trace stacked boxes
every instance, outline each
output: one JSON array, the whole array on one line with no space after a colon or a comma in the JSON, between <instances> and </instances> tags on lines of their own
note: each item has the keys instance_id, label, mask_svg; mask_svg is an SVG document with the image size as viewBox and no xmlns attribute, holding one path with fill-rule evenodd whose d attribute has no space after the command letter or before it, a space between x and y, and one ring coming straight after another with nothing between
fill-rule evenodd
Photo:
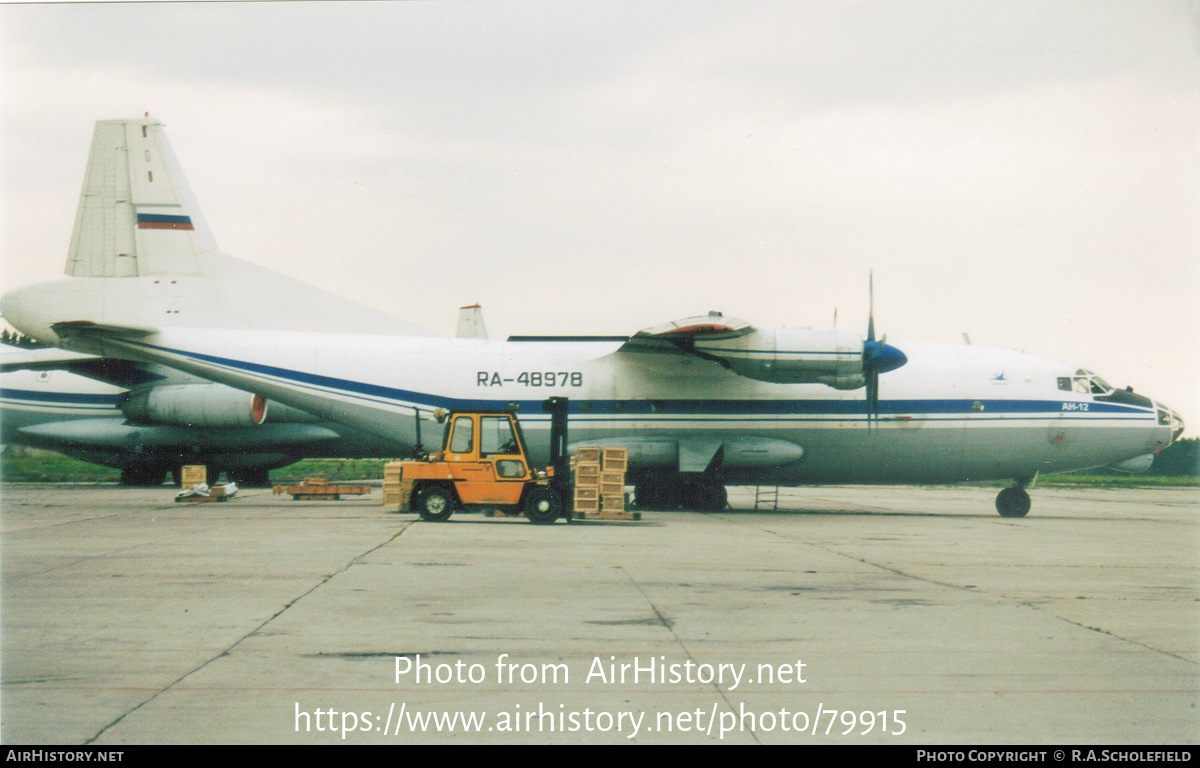
<instances>
[{"instance_id":1,"label":"stacked boxes","mask_svg":"<svg viewBox=\"0 0 1200 768\"><path fill-rule=\"evenodd\" d=\"M574 480L574 509L576 513L594 513L600 511L600 478L601 472L600 449L595 447L585 447L579 449L573 460Z\"/></svg>"},{"instance_id":2,"label":"stacked boxes","mask_svg":"<svg viewBox=\"0 0 1200 768\"><path fill-rule=\"evenodd\" d=\"M574 509L576 518L625 519L639 519L640 515L624 512L624 489L627 466L627 448L579 448L573 460L574 478Z\"/></svg>"},{"instance_id":3,"label":"stacked boxes","mask_svg":"<svg viewBox=\"0 0 1200 768\"><path fill-rule=\"evenodd\" d=\"M398 461L386 462L384 467L383 490L383 507L395 511L401 511L407 508L408 497L411 493L411 480L407 484L403 481L402 474L403 462Z\"/></svg>"},{"instance_id":4,"label":"stacked boxes","mask_svg":"<svg viewBox=\"0 0 1200 768\"><path fill-rule=\"evenodd\" d=\"M625 475L627 467L627 448L603 448L602 463L600 482L601 511L608 512L624 512L624 495Z\"/></svg>"}]
</instances>

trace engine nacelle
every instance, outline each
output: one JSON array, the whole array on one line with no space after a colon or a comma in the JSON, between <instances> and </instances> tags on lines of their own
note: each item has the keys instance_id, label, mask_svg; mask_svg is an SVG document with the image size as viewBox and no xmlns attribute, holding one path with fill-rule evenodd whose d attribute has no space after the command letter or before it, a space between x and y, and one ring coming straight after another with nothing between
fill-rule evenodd
<instances>
[{"instance_id":1,"label":"engine nacelle","mask_svg":"<svg viewBox=\"0 0 1200 768\"><path fill-rule=\"evenodd\" d=\"M263 424L267 415L267 400L261 396L219 384L159 385L144 391L130 393L121 410L130 421L153 424L207 427L248 427Z\"/></svg>"},{"instance_id":2,"label":"engine nacelle","mask_svg":"<svg viewBox=\"0 0 1200 768\"><path fill-rule=\"evenodd\" d=\"M863 340L858 335L845 331L798 328L794 329L759 329L736 338L696 340L694 348L696 352L716 358L737 374L765 382L786 384L801 383L819 383L838 389L848 390L866 386L863 371Z\"/></svg>"}]
</instances>

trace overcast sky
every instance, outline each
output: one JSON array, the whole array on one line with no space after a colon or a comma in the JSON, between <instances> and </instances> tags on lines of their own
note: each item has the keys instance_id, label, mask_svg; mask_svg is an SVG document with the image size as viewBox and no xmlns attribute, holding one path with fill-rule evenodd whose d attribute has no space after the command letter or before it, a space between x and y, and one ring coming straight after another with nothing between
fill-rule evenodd
<instances>
[{"instance_id":1,"label":"overcast sky","mask_svg":"<svg viewBox=\"0 0 1200 768\"><path fill-rule=\"evenodd\" d=\"M0 5L0 181L3 287L61 276L94 120L150 114L162 120L219 245L225 251L451 334L459 305L481 302L493 337L517 333L627 333L716 308L761 326L830 325L866 332L868 270L875 269L877 324L898 347L908 337L993 344L1066 359L1175 406L1195 433L1200 422L1200 49L1196 6L1181 2L611 2L497 2Z\"/></svg>"}]
</instances>

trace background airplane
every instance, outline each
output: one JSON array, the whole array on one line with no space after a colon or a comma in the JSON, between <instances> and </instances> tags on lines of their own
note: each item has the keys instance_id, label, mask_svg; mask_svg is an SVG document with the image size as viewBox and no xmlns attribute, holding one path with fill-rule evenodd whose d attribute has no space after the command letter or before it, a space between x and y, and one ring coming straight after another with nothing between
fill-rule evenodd
<instances>
[{"instance_id":1,"label":"background airplane","mask_svg":"<svg viewBox=\"0 0 1200 768\"><path fill-rule=\"evenodd\" d=\"M121 484L133 486L160 485L169 473L178 481L181 465L206 464L210 479L222 472L244 488L269 484L268 471L304 458L380 458L404 456L410 447L275 403L256 403L254 396L164 367L132 364L127 361L61 354L52 347L31 353L28 345L0 344L0 388L0 442L52 450L80 459L121 469ZM465 338L487 338L481 307L473 305L460 309L458 336Z\"/></svg>"},{"instance_id":2,"label":"background airplane","mask_svg":"<svg viewBox=\"0 0 1200 768\"><path fill-rule=\"evenodd\" d=\"M169 473L177 477L182 464L205 464L211 479L222 471L243 487L268 485L268 471L303 458L331 457L350 458L400 455L405 448L380 437L326 421L276 403L255 403L253 395L166 369L95 358L38 370L13 370L0 374L0 442L50 450L121 470L121 484L135 486L160 485ZM0 344L0 362L25 352L18 348Z\"/></svg>"}]
</instances>

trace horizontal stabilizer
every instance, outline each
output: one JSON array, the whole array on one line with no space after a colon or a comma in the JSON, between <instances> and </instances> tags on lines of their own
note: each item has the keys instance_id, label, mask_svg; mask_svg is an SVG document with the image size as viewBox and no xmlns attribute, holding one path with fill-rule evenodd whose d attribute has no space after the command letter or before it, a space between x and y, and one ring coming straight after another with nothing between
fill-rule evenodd
<instances>
[{"instance_id":1,"label":"horizontal stabilizer","mask_svg":"<svg viewBox=\"0 0 1200 768\"><path fill-rule=\"evenodd\" d=\"M55 323L51 326L60 339L66 340L72 337L111 337L128 339L135 338L141 338L157 333L158 329L96 323L91 321L67 321Z\"/></svg>"}]
</instances>

